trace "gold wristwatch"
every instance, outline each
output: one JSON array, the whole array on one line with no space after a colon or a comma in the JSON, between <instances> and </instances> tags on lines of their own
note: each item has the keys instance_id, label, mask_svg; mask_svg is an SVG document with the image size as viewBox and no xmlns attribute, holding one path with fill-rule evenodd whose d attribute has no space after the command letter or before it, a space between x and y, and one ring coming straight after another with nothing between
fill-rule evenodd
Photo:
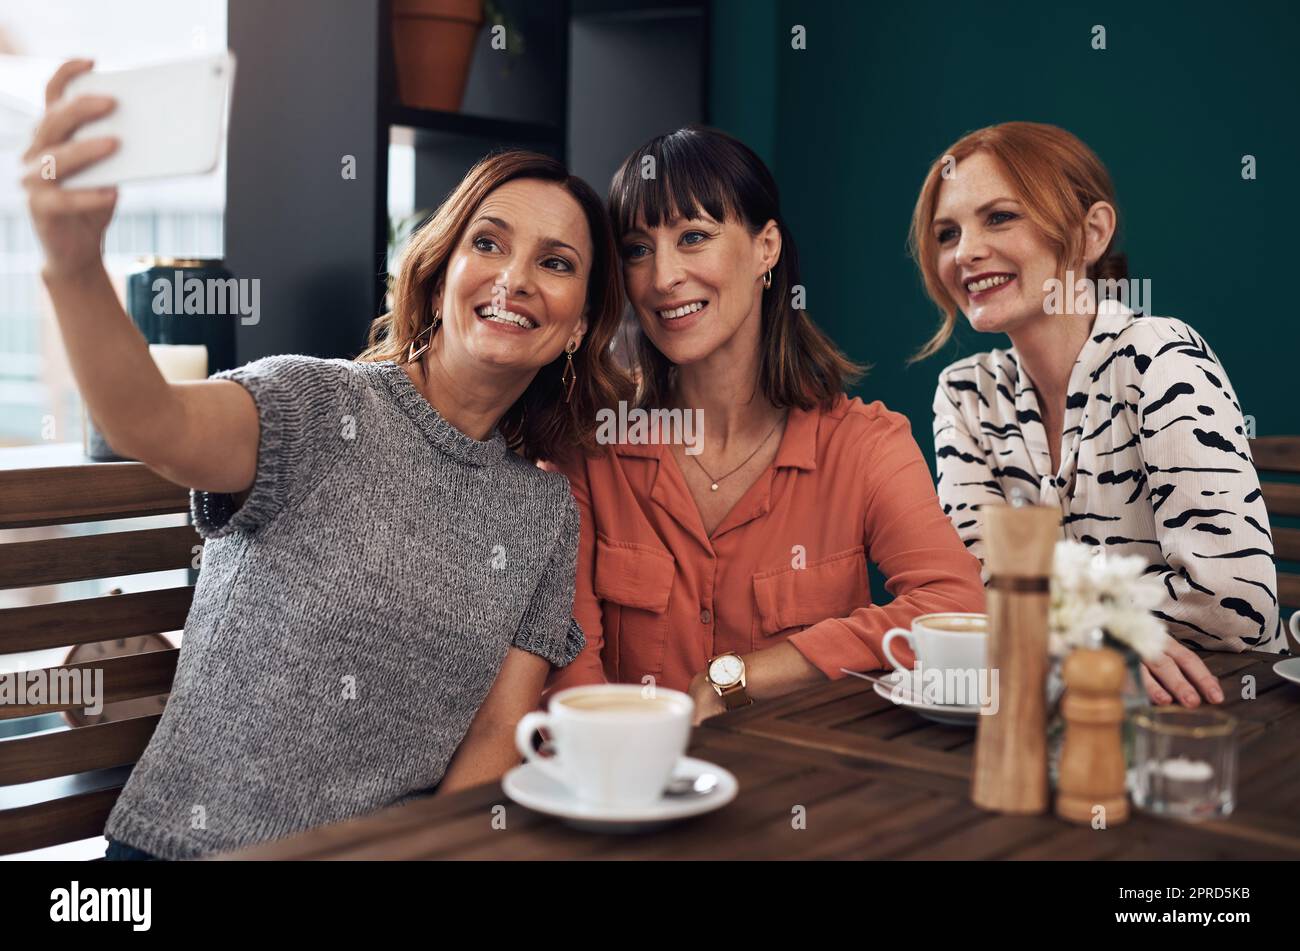
<instances>
[{"instance_id":1,"label":"gold wristwatch","mask_svg":"<svg viewBox=\"0 0 1300 951\"><path fill-rule=\"evenodd\" d=\"M746 670L744 660L736 652L725 652L710 659L706 669L706 679L722 699L727 710L731 710L754 703L746 688Z\"/></svg>"}]
</instances>

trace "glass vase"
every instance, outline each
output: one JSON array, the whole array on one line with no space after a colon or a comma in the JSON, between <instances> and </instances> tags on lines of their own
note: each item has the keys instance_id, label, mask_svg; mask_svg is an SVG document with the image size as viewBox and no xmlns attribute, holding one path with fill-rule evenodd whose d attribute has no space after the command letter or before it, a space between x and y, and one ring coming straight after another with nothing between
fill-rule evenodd
<instances>
[{"instance_id":1,"label":"glass vase","mask_svg":"<svg viewBox=\"0 0 1300 951\"><path fill-rule=\"evenodd\" d=\"M1104 643L1097 643L1093 649L1108 645L1119 651L1123 656L1127 673L1121 695L1124 709L1122 741L1128 787L1131 793L1133 782L1134 744L1135 729L1132 716L1149 705L1141 674L1141 658L1134 650L1107 637ZM1065 688L1062 672L1065 656L1052 657L1047 679L1047 750L1050 787L1055 790L1058 782L1059 764L1065 736L1066 723L1060 708Z\"/></svg>"}]
</instances>

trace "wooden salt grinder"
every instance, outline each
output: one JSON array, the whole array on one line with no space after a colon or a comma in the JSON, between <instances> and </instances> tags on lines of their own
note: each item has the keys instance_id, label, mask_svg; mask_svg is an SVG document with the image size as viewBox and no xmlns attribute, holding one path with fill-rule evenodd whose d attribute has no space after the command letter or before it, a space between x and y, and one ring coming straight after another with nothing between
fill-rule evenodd
<instances>
[{"instance_id":1,"label":"wooden salt grinder","mask_svg":"<svg viewBox=\"0 0 1300 951\"><path fill-rule=\"evenodd\" d=\"M1128 673L1122 656L1111 648L1074 650L1066 660L1061 674L1066 686L1061 710L1066 721L1066 733L1060 762L1056 812L1063 819L1084 824L1092 823L1095 807L1103 807L1106 826L1123 823L1129 817L1122 739L1124 712L1122 690Z\"/></svg>"},{"instance_id":2,"label":"wooden salt grinder","mask_svg":"<svg viewBox=\"0 0 1300 951\"><path fill-rule=\"evenodd\" d=\"M1060 512L1056 507L1036 505L998 506L980 507L986 544L989 684L998 697L997 713L979 716L971 799L978 808L1004 813L1035 814L1046 812L1049 804L1046 733L1046 680L1048 668L1048 615L1054 547L1060 535Z\"/></svg>"}]
</instances>

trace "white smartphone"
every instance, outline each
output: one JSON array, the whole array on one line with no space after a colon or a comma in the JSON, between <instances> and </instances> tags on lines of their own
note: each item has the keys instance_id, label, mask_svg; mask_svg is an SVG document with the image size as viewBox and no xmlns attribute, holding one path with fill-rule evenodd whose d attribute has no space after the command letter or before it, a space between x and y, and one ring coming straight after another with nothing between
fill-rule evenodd
<instances>
[{"instance_id":1,"label":"white smartphone","mask_svg":"<svg viewBox=\"0 0 1300 951\"><path fill-rule=\"evenodd\" d=\"M224 136L235 65L234 56L228 52L125 70L92 71L73 78L64 89L65 99L87 94L104 94L116 98L116 108L104 117L85 124L74 133L73 140L115 135L120 144L114 154L68 176L64 181L68 187L83 188L109 186L135 180L193 175L211 172L218 164Z\"/></svg>"}]
</instances>

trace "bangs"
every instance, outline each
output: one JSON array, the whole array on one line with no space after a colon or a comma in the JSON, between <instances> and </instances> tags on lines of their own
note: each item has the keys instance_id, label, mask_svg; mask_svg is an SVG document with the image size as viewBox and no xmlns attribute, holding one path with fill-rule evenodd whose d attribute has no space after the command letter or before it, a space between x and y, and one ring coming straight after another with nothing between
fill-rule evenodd
<instances>
[{"instance_id":1,"label":"bangs","mask_svg":"<svg viewBox=\"0 0 1300 951\"><path fill-rule=\"evenodd\" d=\"M619 239L636 227L639 218L649 227L655 228L678 217L688 219L700 217L701 210L719 222L730 218L744 223L740 201L725 170L716 168L719 155L708 153L705 141L691 130L680 130L671 134L657 137L630 155L616 175L610 189L610 216ZM653 159L654 178L646 178L640 173L647 156Z\"/></svg>"}]
</instances>

